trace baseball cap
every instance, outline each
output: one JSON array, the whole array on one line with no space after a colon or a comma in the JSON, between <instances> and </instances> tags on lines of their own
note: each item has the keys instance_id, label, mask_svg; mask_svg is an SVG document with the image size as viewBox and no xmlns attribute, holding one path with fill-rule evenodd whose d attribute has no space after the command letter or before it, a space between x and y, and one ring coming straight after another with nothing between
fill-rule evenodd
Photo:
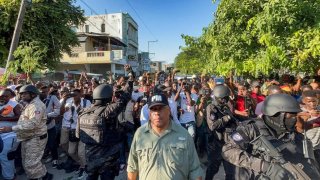
<instances>
[{"instance_id":1,"label":"baseball cap","mask_svg":"<svg viewBox=\"0 0 320 180\"><path fill-rule=\"evenodd\" d=\"M251 85L253 87L257 87L257 86L261 87L261 84L257 81L253 81Z\"/></svg>"},{"instance_id":2,"label":"baseball cap","mask_svg":"<svg viewBox=\"0 0 320 180\"><path fill-rule=\"evenodd\" d=\"M156 94L151 97L149 99L148 105L149 109L150 109L155 106L168 106L169 104L167 98L164 94Z\"/></svg>"}]
</instances>

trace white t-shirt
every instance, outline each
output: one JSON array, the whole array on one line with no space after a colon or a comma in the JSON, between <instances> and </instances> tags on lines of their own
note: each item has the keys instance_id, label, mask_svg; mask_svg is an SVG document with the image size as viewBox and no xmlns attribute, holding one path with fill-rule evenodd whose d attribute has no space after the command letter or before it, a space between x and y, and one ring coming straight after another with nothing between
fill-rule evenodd
<instances>
[{"instance_id":1,"label":"white t-shirt","mask_svg":"<svg viewBox=\"0 0 320 180\"><path fill-rule=\"evenodd\" d=\"M0 106L0 110L3 110L1 109L6 108L9 113L1 114L3 117L14 117L14 114L15 116L13 109L19 104L15 101L9 100L8 103L2 106ZM13 122L14 121L0 121L0 127L7 126L11 127L17 124L17 121ZM15 137L16 135L16 133L14 132L10 132L8 133L0 133L0 137L3 139L10 137Z\"/></svg>"},{"instance_id":2,"label":"white t-shirt","mask_svg":"<svg viewBox=\"0 0 320 180\"><path fill-rule=\"evenodd\" d=\"M80 106L77 107L74 103L74 98L70 98L66 100L65 108L68 108L69 110L65 112L63 116L62 127L70 128L71 118L72 117L73 117L73 123L71 125L71 129L76 129L76 127L78 120L78 113L77 113L79 108L84 108L89 107L91 104L89 100L82 98L81 97L81 101ZM72 116L72 112L71 108L72 106L74 107L74 111L73 116ZM86 106L84 107L84 101L86 101Z\"/></svg>"},{"instance_id":3,"label":"white t-shirt","mask_svg":"<svg viewBox=\"0 0 320 180\"><path fill-rule=\"evenodd\" d=\"M190 122L195 121L195 105L191 106L190 105L191 102L188 102L187 98L184 92L181 92L180 94L181 110L182 108L184 112L180 117L180 123L186 123ZM197 103L198 95L191 93L190 95L192 100Z\"/></svg>"}]
</instances>

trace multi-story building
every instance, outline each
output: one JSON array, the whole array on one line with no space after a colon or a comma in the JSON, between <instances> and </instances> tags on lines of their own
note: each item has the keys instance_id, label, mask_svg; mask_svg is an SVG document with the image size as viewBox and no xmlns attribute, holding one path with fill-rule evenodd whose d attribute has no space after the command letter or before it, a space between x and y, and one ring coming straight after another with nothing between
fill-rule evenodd
<instances>
[{"instance_id":1,"label":"multi-story building","mask_svg":"<svg viewBox=\"0 0 320 180\"><path fill-rule=\"evenodd\" d=\"M165 61L152 61L150 62L151 72L155 73L154 72L160 71L164 71L167 69L164 69L164 67Z\"/></svg>"},{"instance_id":2,"label":"multi-story building","mask_svg":"<svg viewBox=\"0 0 320 180\"><path fill-rule=\"evenodd\" d=\"M64 70L85 70L92 73L104 74L108 71L113 71L111 73L124 74L123 64L130 63L135 71L138 67L138 25L128 13L116 13L114 14L109 14L88 16L86 22L78 27L71 27L77 32L80 45L79 47L74 47L71 55L65 54L61 60L63 66L59 69Z\"/></svg>"},{"instance_id":3,"label":"multi-story building","mask_svg":"<svg viewBox=\"0 0 320 180\"><path fill-rule=\"evenodd\" d=\"M140 74L143 74L145 72L149 72L151 71L150 64L151 61L150 60L149 53L147 52L140 52L138 55L139 70Z\"/></svg>"}]
</instances>

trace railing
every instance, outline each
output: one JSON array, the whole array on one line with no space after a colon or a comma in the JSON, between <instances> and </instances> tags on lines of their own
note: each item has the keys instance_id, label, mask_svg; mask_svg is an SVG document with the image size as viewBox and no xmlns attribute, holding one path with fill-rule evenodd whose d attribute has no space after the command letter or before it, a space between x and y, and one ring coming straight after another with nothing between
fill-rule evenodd
<instances>
[{"instance_id":1,"label":"railing","mask_svg":"<svg viewBox=\"0 0 320 180\"><path fill-rule=\"evenodd\" d=\"M126 61L123 58L123 51L121 50L113 50L111 51L93 51L77 53L73 53L69 56L68 54L64 54L62 60L61 58L61 62L63 62L73 64L78 64L103 63L112 63L116 62L118 63L122 63L122 61Z\"/></svg>"}]
</instances>

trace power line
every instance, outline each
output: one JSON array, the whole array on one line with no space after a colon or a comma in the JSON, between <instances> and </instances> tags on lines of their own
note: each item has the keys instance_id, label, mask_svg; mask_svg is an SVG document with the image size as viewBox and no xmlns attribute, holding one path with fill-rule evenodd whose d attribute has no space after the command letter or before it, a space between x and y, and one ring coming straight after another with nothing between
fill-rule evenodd
<instances>
[{"instance_id":1,"label":"power line","mask_svg":"<svg viewBox=\"0 0 320 180\"><path fill-rule=\"evenodd\" d=\"M157 40L156 36L151 32L153 31L151 31L143 20L135 9L131 4L129 1L130 0L126 0L126 1L128 4L133 10L136 14L139 19L140 19L142 23L152 36Z\"/></svg>"},{"instance_id":2,"label":"power line","mask_svg":"<svg viewBox=\"0 0 320 180\"><path fill-rule=\"evenodd\" d=\"M87 4L84 0L79 0L88 8L95 14L99 16L99 18L103 20L112 30L114 30L115 33L120 34L120 32L119 32L115 29L114 29L112 25L111 25L106 21L104 21L105 20L101 17L99 15L94 9ZM89 19L88 21L90 22Z\"/></svg>"}]
</instances>

